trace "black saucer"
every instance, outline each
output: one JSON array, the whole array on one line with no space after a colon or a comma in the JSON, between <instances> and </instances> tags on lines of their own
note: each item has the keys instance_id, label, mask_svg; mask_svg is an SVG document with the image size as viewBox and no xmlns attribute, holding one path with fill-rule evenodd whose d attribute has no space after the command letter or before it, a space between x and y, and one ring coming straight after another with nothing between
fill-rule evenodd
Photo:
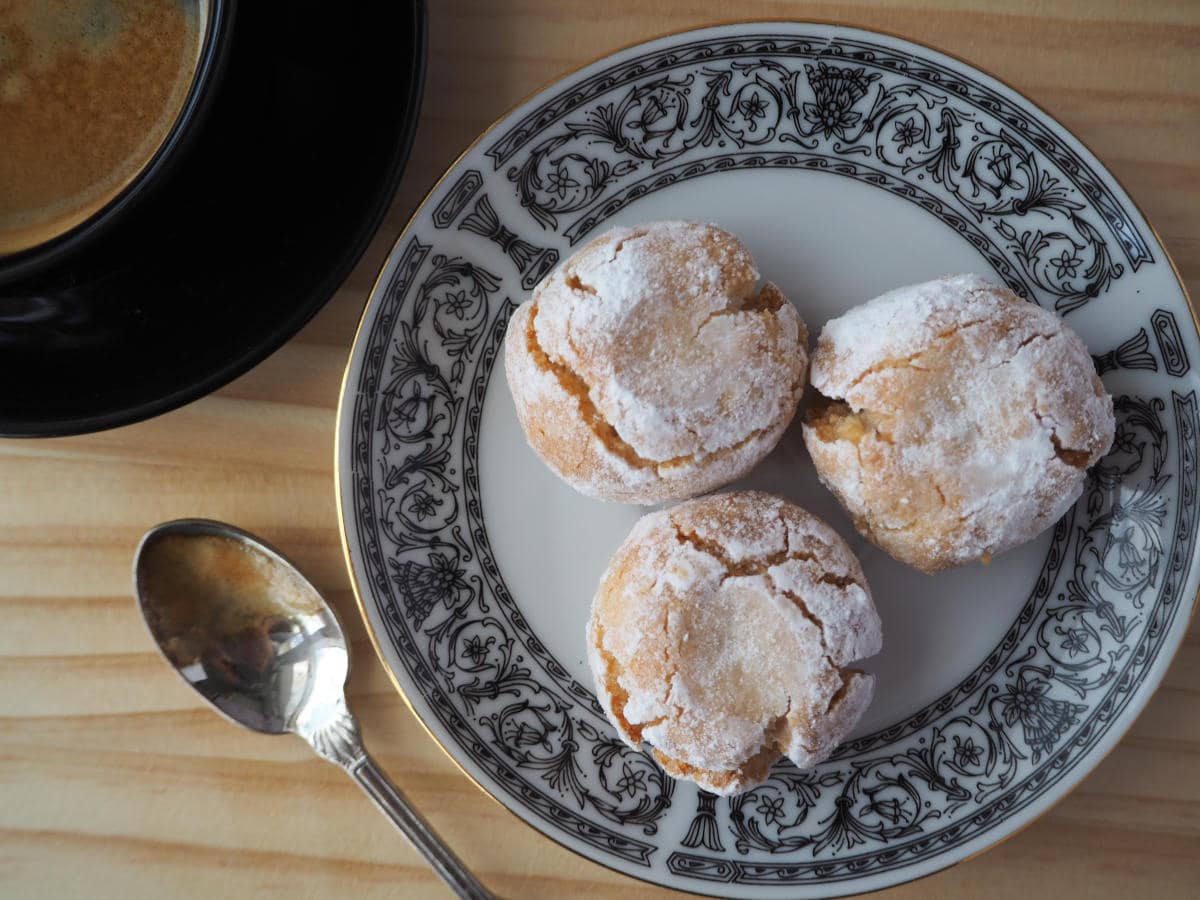
<instances>
[{"instance_id":1,"label":"black saucer","mask_svg":"<svg viewBox=\"0 0 1200 900\"><path fill-rule=\"evenodd\" d=\"M425 59L425 10L422 2L328 4L310 0L281 4L242 1L234 5L232 40L200 131L172 162L171 178L141 201L136 210L54 270L0 285L0 436L49 436L97 430L140 420L172 409L215 389L252 367L294 334L329 299L365 249L393 197L416 127Z\"/></svg>"}]
</instances>

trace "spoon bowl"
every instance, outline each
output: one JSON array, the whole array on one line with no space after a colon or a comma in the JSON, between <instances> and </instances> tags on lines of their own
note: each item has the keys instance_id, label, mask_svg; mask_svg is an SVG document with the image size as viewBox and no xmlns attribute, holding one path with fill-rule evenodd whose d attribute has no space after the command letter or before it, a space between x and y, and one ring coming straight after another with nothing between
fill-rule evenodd
<instances>
[{"instance_id":1,"label":"spoon bowl","mask_svg":"<svg viewBox=\"0 0 1200 900\"><path fill-rule=\"evenodd\" d=\"M364 748L357 723L345 701L345 683L349 673L349 647L339 620L319 592L282 553L254 535L221 522L184 518L151 528L140 541L133 560L134 591L148 629L160 651L177 673L226 718L248 729L269 734L293 733L305 739L321 757L345 769L460 897L483 898L491 896L421 818Z\"/></svg>"},{"instance_id":2,"label":"spoon bowl","mask_svg":"<svg viewBox=\"0 0 1200 900\"><path fill-rule=\"evenodd\" d=\"M314 586L275 548L243 530L208 520L192 519L164 523L144 534L134 557L135 592L152 636L181 677L230 720L252 730L271 734L310 731L316 711L340 700L349 670L349 649L340 622ZM233 552L256 554L271 567L291 577L282 579L290 595L289 602L276 602L256 594L254 580L265 581L265 566L252 566L214 585L207 610L189 617L186 628L209 626L205 633L195 635L190 647L180 647L180 635L170 633L182 616L165 614L188 600L196 601L202 573L181 571L191 557L187 544L198 537L228 541ZM224 554L227 566L234 554Z\"/></svg>"}]
</instances>

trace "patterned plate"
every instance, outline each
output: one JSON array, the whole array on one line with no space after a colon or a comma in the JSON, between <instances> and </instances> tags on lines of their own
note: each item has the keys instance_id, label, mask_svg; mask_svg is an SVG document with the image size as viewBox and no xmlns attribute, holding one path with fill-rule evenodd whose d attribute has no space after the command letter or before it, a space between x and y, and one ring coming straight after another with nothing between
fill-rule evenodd
<instances>
[{"instance_id":1,"label":"patterned plate","mask_svg":"<svg viewBox=\"0 0 1200 900\"><path fill-rule=\"evenodd\" d=\"M1197 333L1185 293L1152 230L1114 179L1079 142L1022 96L960 61L893 37L822 23L753 23L683 33L627 49L574 73L523 105L482 136L440 182L399 239L374 289L346 373L338 426L339 493L346 546L362 608L383 662L432 735L476 782L524 820L581 855L634 876L689 891L737 896L826 896L879 888L938 870L1005 838L1053 805L1111 749L1152 695L1184 633L1197 588ZM950 272L987 271L1027 298L1062 314L1087 342L1116 404L1118 428L1113 450L1094 470L1079 504L1039 540L984 565L926 578L894 562L862 541L814 477L796 428L745 483L781 493L831 521L860 554L884 619L885 650L867 666L879 676L876 700L858 730L830 761L808 772L780 763L765 786L725 800L668 780L648 756L621 745L596 704L584 657L584 624L597 577L640 511L583 499L555 479L525 446L509 396L499 353L508 316L554 264L609 225L669 217L717 221L745 238L766 276L782 285L816 334L826 319L885 290Z\"/></svg>"}]
</instances>

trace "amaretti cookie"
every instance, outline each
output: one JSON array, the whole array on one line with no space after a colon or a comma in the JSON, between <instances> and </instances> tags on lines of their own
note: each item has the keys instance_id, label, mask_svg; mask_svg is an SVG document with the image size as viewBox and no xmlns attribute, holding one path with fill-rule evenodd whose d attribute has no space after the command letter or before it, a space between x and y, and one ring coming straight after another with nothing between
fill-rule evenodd
<instances>
[{"instance_id":1,"label":"amaretti cookie","mask_svg":"<svg viewBox=\"0 0 1200 900\"><path fill-rule=\"evenodd\" d=\"M615 554L595 596L586 636L599 699L623 740L637 748L645 740L666 772L719 794L737 793L762 782L781 754L804 768L827 758L863 714L873 695L874 677L848 665L880 651L882 627L859 563L842 539L823 521L775 496L754 491L707 496L644 516Z\"/></svg>"},{"instance_id":2,"label":"amaretti cookie","mask_svg":"<svg viewBox=\"0 0 1200 900\"><path fill-rule=\"evenodd\" d=\"M518 416L531 447L557 474L582 493L599 499L648 504L704 493L745 474L773 448L794 415L806 379L807 335L802 319L774 284L762 284L752 256L735 236L714 226L673 221L612 230L586 245L554 271L513 314L506 336L505 368Z\"/></svg>"},{"instance_id":3,"label":"amaretti cookie","mask_svg":"<svg viewBox=\"0 0 1200 900\"><path fill-rule=\"evenodd\" d=\"M1082 340L1056 315L977 275L960 275L893 290L825 324L812 360L811 383L819 395L806 415L803 437L821 479L837 496L864 536L899 560L930 573L973 560L984 560L1033 538L1061 517L1081 494L1087 469L1109 450L1114 434L1113 407Z\"/></svg>"}]
</instances>

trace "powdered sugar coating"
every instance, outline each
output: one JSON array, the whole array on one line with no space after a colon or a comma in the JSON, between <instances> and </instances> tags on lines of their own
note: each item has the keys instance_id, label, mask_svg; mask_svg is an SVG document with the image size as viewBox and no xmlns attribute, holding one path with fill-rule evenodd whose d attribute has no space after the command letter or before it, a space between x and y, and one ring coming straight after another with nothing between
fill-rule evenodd
<instances>
[{"instance_id":1,"label":"powdered sugar coating","mask_svg":"<svg viewBox=\"0 0 1200 900\"><path fill-rule=\"evenodd\" d=\"M549 276L514 314L505 340L506 371L521 423L532 447L552 469L581 492L597 498L648 504L702 493L743 475L774 447L796 411L807 367L806 331L800 316L772 284L757 290L759 274L747 249L732 235L716 227L682 222L659 222L637 227L613 229L582 248Z\"/></svg>"},{"instance_id":2,"label":"powdered sugar coating","mask_svg":"<svg viewBox=\"0 0 1200 900\"><path fill-rule=\"evenodd\" d=\"M977 275L958 275L889 292L825 324L813 359L811 381L819 393L840 403L815 405L804 427L805 441L822 481L838 496L863 534L898 559L928 572L997 554L1034 537L1061 517L1081 494L1086 472L1111 446L1114 429L1113 407L1081 339L1058 317Z\"/></svg>"},{"instance_id":3,"label":"powdered sugar coating","mask_svg":"<svg viewBox=\"0 0 1200 900\"><path fill-rule=\"evenodd\" d=\"M614 556L596 595L588 628L589 659L601 702L623 739L633 747L647 740L666 771L722 795L747 790L766 778L770 765L782 754L801 766L812 766L829 756L862 715L873 693L873 677L844 666L880 651L882 629L858 560L831 527L778 497L752 491L704 497L643 517Z\"/></svg>"}]
</instances>

